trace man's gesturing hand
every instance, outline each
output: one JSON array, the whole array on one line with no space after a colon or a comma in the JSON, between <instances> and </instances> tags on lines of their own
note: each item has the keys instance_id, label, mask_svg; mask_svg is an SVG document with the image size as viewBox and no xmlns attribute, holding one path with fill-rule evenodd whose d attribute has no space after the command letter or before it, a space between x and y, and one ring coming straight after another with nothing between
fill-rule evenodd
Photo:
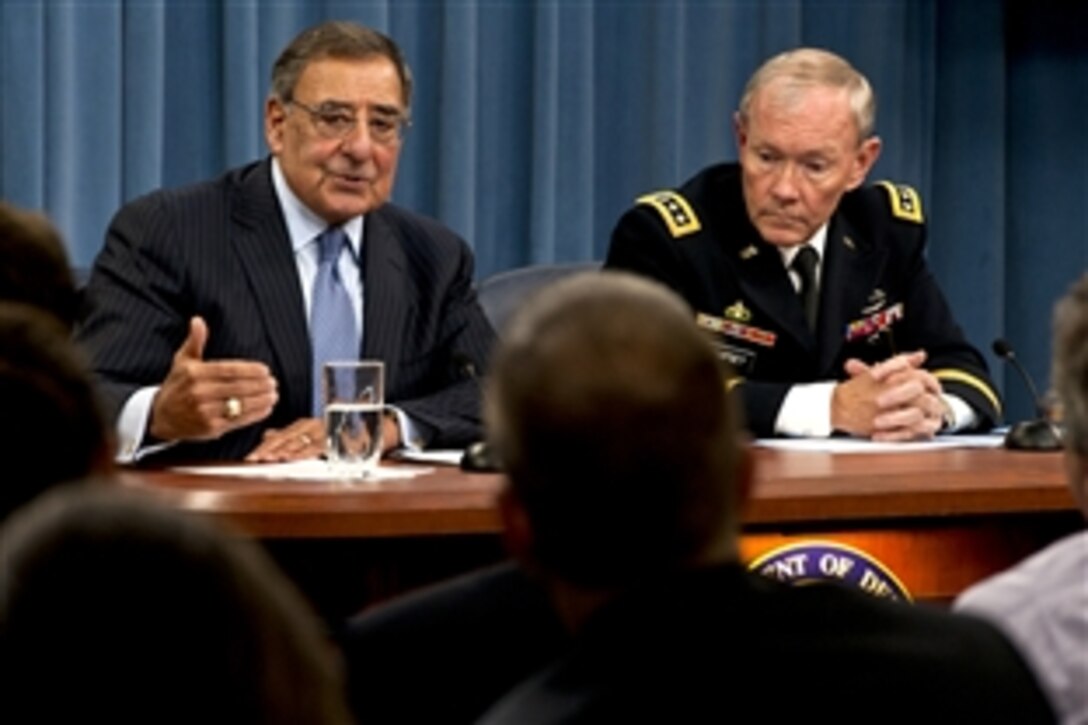
<instances>
[{"instance_id":1,"label":"man's gesturing hand","mask_svg":"<svg viewBox=\"0 0 1088 725\"><path fill-rule=\"evenodd\" d=\"M277 384L268 367L262 363L240 360L204 361L203 356L209 332L205 320L194 316L190 322L189 334L175 353L170 370L153 400L149 430L151 436L166 441L218 438L226 432L252 424L269 416L278 399Z\"/></svg>"}]
</instances>

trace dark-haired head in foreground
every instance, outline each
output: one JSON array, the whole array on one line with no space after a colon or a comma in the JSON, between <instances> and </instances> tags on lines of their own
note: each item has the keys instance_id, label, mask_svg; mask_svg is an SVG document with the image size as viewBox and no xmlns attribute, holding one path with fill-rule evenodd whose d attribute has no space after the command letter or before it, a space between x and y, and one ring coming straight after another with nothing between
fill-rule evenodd
<instances>
[{"instance_id":1,"label":"dark-haired head in foreground","mask_svg":"<svg viewBox=\"0 0 1088 725\"><path fill-rule=\"evenodd\" d=\"M57 230L46 217L0 202L0 300L26 303L52 313L69 331L74 327L78 313L79 297L67 252Z\"/></svg>"},{"instance_id":2,"label":"dark-haired head in foreground","mask_svg":"<svg viewBox=\"0 0 1088 725\"><path fill-rule=\"evenodd\" d=\"M29 305L0 301L0 429L0 455L7 463L7 473L0 488L0 519L41 492L59 483L109 471L113 469L113 436L103 415L86 365L62 324L44 311Z\"/></svg>"},{"instance_id":3,"label":"dark-haired head in foreground","mask_svg":"<svg viewBox=\"0 0 1088 725\"><path fill-rule=\"evenodd\" d=\"M46 495L10 518L0 537L0 677L0 718L5 722L39 722L297 724L348 722L337 665L313 617L296 592L253 543L229 537L212 525L113 487L67 487Z\"/></svg>"}]
</instances>

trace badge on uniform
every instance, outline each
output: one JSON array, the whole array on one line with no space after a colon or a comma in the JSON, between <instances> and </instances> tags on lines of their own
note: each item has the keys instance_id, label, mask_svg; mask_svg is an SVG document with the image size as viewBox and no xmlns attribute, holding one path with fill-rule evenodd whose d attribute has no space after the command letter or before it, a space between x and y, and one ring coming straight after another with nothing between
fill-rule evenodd
<instances>
[{"instance_id":1,"label":"badge on uniform","mask_svg":"<svg viewBox=\"0 0 1088 725\"><path fill-rule=\"evenodd\" d=\"M733 304L727 307L723 311L725 319L743 323L747 323L751 318L751 312L744 304L742 300L739 300Z\"/></svg>"},{"instance_id":2,"label":"badge on uniform","mask_svg":"<svg viewBox=\"0 0 1088 725\"><path fill-rule=\"evenodd\" d=\"M887 295L882 289L876 288L869 296L865 305L861 310L861 315L870 315L879 311L887 304Z\"/></svg>"},{"instance_id":3,"label":"badge on uniform","mask_svg":"<svg viewBox=\"0 0 1088 725\"><path fill-rule=\"evenodd\" d=\"M766 347L773 347L776 340L776 333L739 322L735 320L719 318L701 313L696 314L696 323L700 328L718 333L723 336L757 344Z\"/></svg>"},{"instance_id":4,"label":"badge on uniform","mask_svg":"<svg viewBox=\"0 0 1088 725\"><path fill-rule=\"evenodd\" d=\"M872 313L847 325L845 336L847 343L861 338L871 338L889 330L894 323L904 317L904 308L902 303L898 303L886 309Z\"/></svg>"},{"instance_id":5,"label":"badge on uniform","mask_svg":"<svg viewBox=\"0 0 1088 725\"><path fill-rule=\"evenodd\" d=\"M717 339L712 339L711 344L719 359L729 365L737 375L752 375L757 355L752 351L730 345Z\"/></svg>"}]
</instances>

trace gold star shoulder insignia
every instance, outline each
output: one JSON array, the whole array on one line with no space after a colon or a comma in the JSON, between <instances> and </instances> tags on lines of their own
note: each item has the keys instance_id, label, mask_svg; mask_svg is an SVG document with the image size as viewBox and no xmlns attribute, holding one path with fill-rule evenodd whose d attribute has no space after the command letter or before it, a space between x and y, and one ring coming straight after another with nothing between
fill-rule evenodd
<instances>
[{"instance_id":1,"label":"gold star shoulder insignia","mask_svg":"<svg viewBox=\"0 0 1088 725\"><path fill-rule=\"evenodd\" d=\"M889 181L881 181L876 184L883 187L888 194L892 215L896 218L921 224L924 220L920 198L916 190L909 185L895 184Z\"/></svg>"},{"instance_id":2,"label":"gold star shoulder insignia","mask_svg":"<svg viewBox=\"0 0 1088 725\"><path fill-rule=\"evenodd\" d=\"M647 205L656 210L663 220L672 236L678 238L698 232L702 229L700 221L687 200L677 192L669 190L655 192L639 197L635 202L640 205Z\"/></svg>"}]
</instances>

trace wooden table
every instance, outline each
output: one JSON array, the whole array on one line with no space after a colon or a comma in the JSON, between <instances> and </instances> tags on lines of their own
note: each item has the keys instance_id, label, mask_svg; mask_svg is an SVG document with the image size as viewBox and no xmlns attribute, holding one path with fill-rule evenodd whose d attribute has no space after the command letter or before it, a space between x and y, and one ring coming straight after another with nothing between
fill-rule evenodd
<instances>
[{"instance_id":1,"label":"wooden table","mask_svg":"<svg viewBox=\"0 0 1088 725\"><path fill-rule=\"evenodd\" d=\"M893 454L837 454L788 452L756 449L757 481L746 519L743 553L749 559L785 543L812 539L831 540L855 546L882 561L918 599L947 600L968 585L1083 524L1065 484L1060 454L1023 453L986 449L959 449ZM467 474L451 467L439 467L431 474L412 479L357 485L216 477L164 471L128 471L121 476L125 486L149 490L180 508L216 518L263 542L311 595L325 612L350 611L366 603L503 557L495 498L502 480L497 475ZM336 595L322 589L325 576L335 581ZM355 591L345 593L346 580L356 583Z\"/></svg>"},{"instance_id":2,"label":"wooden table","mask_svg":"<svg viewBox=\"0 0 1088 725\"><path fill-rule=\"evenodd\" d=\"M1067 486L1061 454L966 448L914 453L836 455L821 453L761 452L759 476L742 542L742 554L750 560L775 547L804 540L827 539L860 548L886 565L917 599L947 601L974 582L1012 564L1054 540L1085 525Z\"/></svg>"}]
</instances>

